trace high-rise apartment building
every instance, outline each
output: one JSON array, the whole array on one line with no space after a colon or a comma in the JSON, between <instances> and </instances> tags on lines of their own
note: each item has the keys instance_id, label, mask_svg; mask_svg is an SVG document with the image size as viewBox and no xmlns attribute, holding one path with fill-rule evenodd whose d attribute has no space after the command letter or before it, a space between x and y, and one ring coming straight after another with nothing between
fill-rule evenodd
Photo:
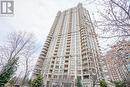
<instances>
[{"instance_id":1,"label":"high-rise apartment building","mask_svg":"<svg viewBox=\"0 0 130 87\"><path fill-rule=\"evenodd\" d=\"M84 8L83 8L81 3L79 3L78 6L69 9L62 12L58 12L53 24L49 33L46 41L42 50L39 58L38 59L34 70L33 77L34 79L37 74L42 73L44 77L44 84L48 87L75 87L76 85L77 77L81 79L81 80L83 87L92 87L93 82L97 82L101 77L101 73L100 58L100 51L99 46L94 28L90 18L89 12Z\"/></svg>"},{"instance_id":2,"label":"high-rise apartment building","mask_svg":"<svg viewBox=\"0 0 130 87\"><path fill-rule=\"evenodd\" d=\"M110 78L112 81L127 81L129 79L130 82L130 41L123 40L116 43L116 44L112 46L112 47L106 54L106 58L105 58L107 66L109 72Z\"/></svg>"}]
</instances>

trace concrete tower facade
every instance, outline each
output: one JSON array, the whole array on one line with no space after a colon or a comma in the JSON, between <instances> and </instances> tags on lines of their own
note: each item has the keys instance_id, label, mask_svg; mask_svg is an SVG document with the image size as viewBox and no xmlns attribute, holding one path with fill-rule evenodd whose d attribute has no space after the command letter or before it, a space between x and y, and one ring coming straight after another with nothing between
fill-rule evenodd
<instances>
[{"instance_id":1,"label":"concrete tower facade","mask_svg":"<svg viewBox=\"0 0 130 87\"><path fill-rule=\"evenodd\" d=\"M130 82L130 41L125 40L121 40L123 41L120 41L113 45L110 50L106 53L105 58L107 66L109 72L110 78L112 81L124 81L129 80Z\"/></svg>"},{"instance_id":2,"label":"concrete tower facade","mask_svg":"<svg viewBox=\"0 0 130 87\"><path fill-rule=\"evenodd\" d=\"M76 80L78 76L81 80L83 87L92 87L93 82L101 78L101 74L100 57L100 50L99 48L97 39L94 28L91 21L89 13L85 8L83 8L81 3L79 3L76 7L72 8L69 9L62 12L58 12L50 31L46 41L39 57L36 64L33 74L34 79L37 74L42 73L44 77L44 85L46 85L46 87L54 87L58 84L58 87L76 87Z\"/></svg>"}]
</instances>

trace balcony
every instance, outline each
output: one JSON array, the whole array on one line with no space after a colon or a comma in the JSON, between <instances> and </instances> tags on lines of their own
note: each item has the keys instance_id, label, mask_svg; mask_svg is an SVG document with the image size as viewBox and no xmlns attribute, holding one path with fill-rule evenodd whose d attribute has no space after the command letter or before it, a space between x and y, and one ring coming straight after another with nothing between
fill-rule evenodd
<instances>
[{"instance_id":1,"label":"balcony","mask_svg":"<svg viewBox=\"0 0 130 87\"><path fill-rule=\"evenodd\" d=\"M53 71L54 70L50 69L49 73L52 73Z\"/></svg>"},{"instance_id":2,"label":"balcony","mask_svg":"<svg viewBox=\"0 0 130 87\"><path fill-rule=\"evenodd\" d=\"M89 79L89 75L83 75L83 79Z\"/></svg>"},{"instance_id":3,"label":"balcony","mask_svg":"<svg viewBox=\"0 0 130 87\"><path fill-rule=\"evenodd\" d=\"M41 52L40 57L45 57L46 56L43 52L42 54Z\"/></svg>"},{"instance_id":4,"label":"balcony","mask_svg":"<svg viewBox=\"0 0 130 87\"><path fill-rule=\"evenodd\" d=\"M64 73L68 73L68 70L64 70Z\"/></svg>"},{"instance_id":5,"label":"balcony","mask_svg":"<svg viewBox=\"0 0 130 87\"><path fill-rule=\"evenodd\" d=\"M66 60L65 59L65 63L68 63L70 61Z\"/></svg>"},{"instance_id":6,"label":"balcony","mask_svg":"<svg viewBox=\"0 0 130 87\"><path fill-rule=\"evenodd\" d=\"M89 67L88 62L86 62L81 65L84 67L88 67L88 65Z\"/></svg>"},{"instance_id":7,"label":"balcony","mask_svg":"<svg viewBox=\"0 0 130 87\"><path fill-rule=\"evenodd\" d=\"M66 52L66 55L69 55L70 53L71 52Z\"/></svg>"},{"instance_id":8,"label":"balcony","mask_svg":"<svg viewBox=\"0 0 130 87\"><path fill-rule=\"evenodd\" d=\"M81 62L84 64L88 63L87 58L83 61Z\"/></svg>"}]
</instances>

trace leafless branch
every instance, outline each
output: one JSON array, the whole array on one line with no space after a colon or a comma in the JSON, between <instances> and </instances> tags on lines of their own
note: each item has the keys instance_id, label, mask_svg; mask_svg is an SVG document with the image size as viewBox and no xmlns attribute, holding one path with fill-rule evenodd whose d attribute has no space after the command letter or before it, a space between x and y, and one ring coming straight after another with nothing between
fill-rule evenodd
<instances>
[{"instance_id":1,"label":"leafless branch","mask_svg":"<svg viewBox=\"0 0 130 87\"><path fill-rule=\"evenodd\" d=\"M33 34L29 34L25 32L13 32L15 33L11 33L8 35L7 42L3 43L5 44L0 45L0 67L2 68L5 64L9 62L15 58L19 57L19 60L21 64L22 62L24 66L25 65L24 69L25 73L23 73L24 77L24 79L28 78L28 77L30 73L30 65L31 67L30 63L31 64L30 62L34 59L31 58L33 58L36 51L36 45L35 41L36 42L34 38ZM1 68L0 71L2 70ZM22 68L21 70L23 70Z\"/></svg>"}]
</instances>

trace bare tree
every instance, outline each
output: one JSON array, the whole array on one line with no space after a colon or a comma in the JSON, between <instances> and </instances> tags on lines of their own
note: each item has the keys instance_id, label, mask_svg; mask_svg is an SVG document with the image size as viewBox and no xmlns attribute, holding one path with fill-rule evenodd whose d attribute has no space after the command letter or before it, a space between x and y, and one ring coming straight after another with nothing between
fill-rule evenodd
<instances>
[{"instance_id":1,"label":"bare tree","mask_svg":"<svg viewBox=\"0 0 130 87\"><path fill-rule=\"evenodd\" d=\"M23 56L24 60L23 61L25 73L24 74L23 80L23 84L27 82L26 81L30 78L28 78L30 74L30 72L31 72L33 68L31 68L32 66L34 56L35 58L36 48L36 43L34 41L36 40L33 40L27 48L26 51Z\"/></svg>"},{"instance_id":2,"label":"bare tree","mask_svg":"<svg viewBox=\"0 0 130 87\"><path fill-rule=\"evenodd\" d=\"M104 6L102 10L98 11L103 18L103 19L99 21L101 22L97 22L99 27L100 26L101 26L103 30L103 31L107 32L111 32L112 33L111 38L114 37L126 37L130 36L130 4L129 0L104 0L101 2L104 2L103 6Z\"/></svg>"},{"instance_id":3,"label":"bare tree","mask_svg":"<svg viewBox=\"0 0 130 87\"><path fill-rule=\"evenodd\" d=\"M19 61L22 61L25 66L24 68L25 70L24 79L27 78L30 71L29 70L29 62L32 60L30 60L32 56L35 52L36 49L35 48L36 44L34 39L33 34L29 34L24 32L15 32L8 34L8 37L6 42L1 45L0 46L0 72L2 72L2 70L5 65L6 64L11 60L13 60L15 58L19 58Z\"/></svg>"}]
</instances>

